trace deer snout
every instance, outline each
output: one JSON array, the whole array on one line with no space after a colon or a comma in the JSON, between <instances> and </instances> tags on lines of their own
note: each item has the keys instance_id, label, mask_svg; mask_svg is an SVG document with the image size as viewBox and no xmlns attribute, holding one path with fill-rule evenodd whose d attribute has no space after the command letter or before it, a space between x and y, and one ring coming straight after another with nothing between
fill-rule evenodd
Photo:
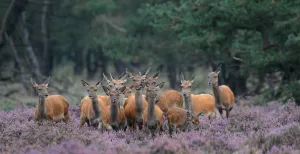
<instances>
[{"instance_id":1,"label":"deer snout","mask_svg":"<svg viewBox=\"0 0 300 154\"><path fill-rule=\"evenodd\" d=\"M187 93L184 92L183 95L185 98L187 95Z\"/></svg>"}]
</instances>

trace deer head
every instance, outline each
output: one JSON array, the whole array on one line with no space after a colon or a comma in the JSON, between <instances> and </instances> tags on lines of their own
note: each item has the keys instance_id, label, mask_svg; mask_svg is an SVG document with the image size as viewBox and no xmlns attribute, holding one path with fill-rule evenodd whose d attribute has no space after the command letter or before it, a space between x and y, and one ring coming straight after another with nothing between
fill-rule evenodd
<instances>
[{"instance_id":1,"label":"deer head","mask_svg":"<svg viewBox=\"0 0 300 154\"><path fill-rule=\"evenodd\" d=\"M99 87L102 83L103 80L98 82L94 85L91 85L86 82L87 81L81 80L82 83L85 88L86 86L87 93L88 91L89 98L94 99L92 98L97 98L97 92Z\"/></svg>"},{"instance_id":2,"label":"deer head","mask_svg":"<svg viewBox=\"0 0 300 154\"><path fill-rule=\"evenodd\" d=\"M218 84L218 73L219 75L221 68L221 64L216 71L213 71L209 73L208 78L208 83L209 85L213 85Z\"/></svg>"},{"instance_id":3,"label":"deer head","mask_svg":"<svg viewBox=\"0 0 300 154\"><path fill-rule=\"evenodd\" d=\"M119 102L119 98L120 94L123 94L126 88L127 87L123 87L120 89L118 89L114 87L107 87L103 85L102 86L102 87L104 91L106 94L106 95L110 96L111 101L116 103Z\"/></svg>"},{"instance_id":4,"label":"deer head","mask_svg":"<svg viewBox=\"0 0 300 154\"><path fill-rule=\"evenodd\" d=\"M187 119L188 121L192 121L193 124L199 124L200 123L199 118L200 116L204 116L205 110L204 110L197 115L196 115L192 113L193 112L187 111L186 115L187 113Z\"/></svg>"},{"instance_id":5,"label":"deer head","mask_svg":"<svg viewBox=\"0 0 300 154\"><path fill-rule=\"evenodd\" d=\"M108 79L104 73L103 72L103 76L104 78L107 82L109 86L110 87L114 87L118 89L122 88L126 86L125 84L127 80L127 75L126 73L122 73L116 80L111 74L110 72L110 76L111 80Z\"/></svg>"},{"instance_id":6,"label":"deer head","mask_svg":"<svg viewBox=\"0 0 300 154\"><path fill-rule=\"evenodd\" d=\"M155 86L151 85L151 86L146 85L147 87L148 92L148 96L151 98L156 98L159 90L163 87L164 83L164 82L161 83Z\"/></svg>"},{"instance_id":7,"label":"deer head","mask_svg":"<svg viewBox=\"0 0 300 154\"><path fill-rule=\"evenodd\" d=\"M139 72L139 75L136 75L130 72L129 73L126 67L126 75L127 73L132 80L133 82L133 87L137 90L139 90L143 88L144 86L147 75L149 72L151 68L152 67L149 67L146 72L143 73Z\"/></svg>"},{"instance_id":8,"label":"deer head","mask_svg":"<svg viewBox=\"0 0 300 154\"><path fill-rule=\"evenodd\" d=\"M159 70L153 77L147 77L145 83L146 86L148 87L152 86L156 86L156 81L158 77L160 74Z\"/></svg>"},{"instance_id":9,"label":"deer head","mask_svg":"<svg viewBox=\"0 0 300 154\"><path fill-rule=\"evenodd\" d=\"M185 81L184 76L181 72L181 81L182 93L184 97L188 96L191 92L191 87L195 77L195 73L194 72L190 80L186 80Z\"/></svg>"},{"instance_id":10,"label":"deer head","mask_svg":"<svg viewBox=\"0 0 300 154\"><path fill-rule=\"evenodd\" d=\"M39 97L47 98L49 94L48 93L48 86L50 79L50 75L45 81L45 82L41 84L37 84L31 77L30 80L30 81L33 87L37 90Z\"/></svg>"}]
</instances>

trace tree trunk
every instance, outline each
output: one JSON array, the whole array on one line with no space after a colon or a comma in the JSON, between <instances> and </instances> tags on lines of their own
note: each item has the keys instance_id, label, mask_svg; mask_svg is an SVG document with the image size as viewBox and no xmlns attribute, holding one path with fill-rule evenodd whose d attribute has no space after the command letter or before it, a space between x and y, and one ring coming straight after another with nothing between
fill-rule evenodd
<instances>
[{"instance_id":1,"label":"tree trunk","mask_svg":"<svg viewBox=\"0 0 300 154\"><path fill-rule=\"evenodd\" d=\"M172 64L167 64L167 74L169 81L171 89L177 90L178 89L176 76L176 67Z\"/></svg>"},{"instance_id":2,"label":"tree trunk","mask_svg":"<svg viewBox=\"0 0 300 154\"><path fill-rule=\"evenodd\" d=\"M13 32L15 28L15 24L19 19L19 17L28 3L28 0L12 0L9 7L8 8L2 21L0 22L2 23L0 29L0 49L5 43L4 44L3 34L6 33L6 35L10 36L12 32Z\"/></svg>"},{"instance_id":3,"label":"tree trunk","mask_svg":"<svg viewBox=\"0 0 300 154\"><path fill-rule=\"evenodd\" d=\"M28 94L32 94L33 93L33 89L32 88L29 84L28 80L26 80L25 73L25 71L21 62L20 58L18 54L18 52L15 47L13 39L5 33L4 34L4 35L10 46L12 51L13 55L14 58L18 68L20 72L21 81Z\"/></svg>"},{"instance_id":4,"label":"tree trunk","mask_svg":"<svg viewBox=\"0 0 300 154\"><path fill-rule=\"evenodd\" d=\"M24 36L23 41L24 45L26 46L26 50L25 50L29 59L29 60L31 63L32 72L33 72L35 78L38 82L42 82L46 79L42 74L40 70L40 66L38 62L37 58L33 50L33 48L30 41L28 29L26 27L26 15L24 11L22 14L22 21L20 25L20 27L22 31Z\"/></svg>"},{"instance_id":5,"label":"tree trunk","mask_svg":"<svg viewBox=\"0 0 300 154\"><path fill-rule=\"evenodd\" d=\"M73 59L74 64L75 62L74 67L74 74L77 75L81 75L83 73L84 63L84 58L83 60L84 56L84 51L77 51L79 50L75 51L77 50L74 51L75 53L72 59Z\"/></svg>"},{"instance_id":6,"label":"tree trunk","mask_svg":"<svg viewBox=\"0 0 300 154\"><path fill-rule=\"evenodd\" d=\"M48 25L47 21L47 17L49 1L48 0L44 0L44 5L42 10L41 19L41 30L43 45L43 55L42 53L43 59L43 74L47 75L48 77L51 73L52 69L52 63L53 57L50 57L54 55L49 55L52 53L49 53L48 40L48 29L47 25Z\"/></svg>"},{"instance_id":7,"label":"tree trunk","mask_svg":"<svg viewBox=\"0 0 300 154\"><path fill-rule=\"evenodd\" d=\"M94 78L94 77L97 72L98 66L99 66L98 64L98 60L94 57L98 57L97 54L93 53L94 52L90 49L88 49L88 52L86 56L86 65L87 69L88 79L90 79Z\"/></svg>"}]
</instances>

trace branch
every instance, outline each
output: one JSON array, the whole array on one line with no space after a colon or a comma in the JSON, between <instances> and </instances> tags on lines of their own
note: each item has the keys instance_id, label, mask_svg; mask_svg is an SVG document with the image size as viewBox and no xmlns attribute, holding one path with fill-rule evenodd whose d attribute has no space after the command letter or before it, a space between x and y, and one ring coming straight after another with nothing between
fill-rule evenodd
<instances>
[{"instance_id":1,"label":"branch","mask_svg":"<svg viewBox=\"0 0 300 154\"><path fill-rule=\"evenodd\" d=\"M7 41L8 41L11 48L11 50L15 59L17 65L19 69L21 78L21 81L25 89L27 89L27 93L29 94L33 91L30 90L31 88L28 83L29 82L26 82L25 72L22 64L21 63L20 57L19 57L17 49L15 47L13 39L9 36L8 35L5 31L4 34L4 35Z\"/></svg>"},{"instance_id":2,"label":"branch","mask_svg":"<svg viewBox=\"0 0 300 154\"><path fill-rule=\"evenodd\" d=\"M107 18L105 15L102 15L101 18L101 20L108 24L109 25L116 30L123 33L127 33L126 29L123 28L113 23L108 19Z\"/></svg>"},{"instance_id":3,"label":"branch","mask_svg":"<svg viewBox=\"0 0 300 154\"><path fill-rule=\"evenodd\" d=\"M9 7L6 12L3 18L3 20L0 31L0 42L2 42L3 31L4 32L6 28L6 23L9 15L14 5L15 1L16 0L12 0L9 6Z\"/></svg>"},{"instance_id":4,"label":"branch","mask_svg":"<svg viewBox=\"0 0 300 154\"><path fill-rule=\"evenodd\" d=\"M41 31L43 39L43 58L45 61L48 55L48 45L47 30L46 18L47 16L48 7L47 3L49 3L49 1L48 0L44 0L44 4L45 4L43 7L41 18Z\"/></svg>"},{"instance_id":5,"label":"branch","mask_svg":"<svg viewBox=\"0 0 300 154\"><path fill-rule=\"evenodd\" d=\"M23 42L26 46L26 50L29 60L30 60L33 73L39 82L41 82L47 78L41 74L39 63L35 54L33 48L29 39L29 33L27 28L26 27L26 15L24 11L22 14L22 20L20 24L20 27L23 32L24 38L23 37Z\"/></svg>"}]
</instances>

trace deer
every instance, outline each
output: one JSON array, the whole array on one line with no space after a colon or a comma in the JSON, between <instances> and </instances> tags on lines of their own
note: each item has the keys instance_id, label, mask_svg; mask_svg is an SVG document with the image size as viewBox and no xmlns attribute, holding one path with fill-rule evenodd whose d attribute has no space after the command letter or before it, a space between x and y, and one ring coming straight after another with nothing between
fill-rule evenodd
<instances>
[{"instance_id":1,"label":"deer","mask_svg":"<svg viewBox=\"0 0 300 154\"><path fill-rule=\"evenodd\" d=\"M115 80L111 74L110 75L111 80L108 79L104 73L103 72L103 76L106 81L107 82L109 87L114 87L118 89L122 89L121 88L125 87L125 89L120 95L120 105L123 109L124 108L125 96L126 94L131 93L131 87L128 87L125 85L127 80L127 74L125 73L123 73L116 79ZM110 104L108 96L101 96L101 97L104 101L108 102L107 104L109 105Z\"/></svg>"},{"instance_id":2,"label":"deer","mask_svg":"<svg viewBox=\"0 0 300 154\"><path fill-rule=\"evenodd\" d=\"M159 84L154 86L155 85L147 86L146 84L147 88L149 102L148 100L148 106L145 107L143 115L144 127L146 127L148 131L150 131L152 137L156 136L155 135L155 133L158 129L159 130L161 134L162 131L163 113L161 109L156 105L155 104L155 100L157 96L158 91L163 87L164 83L165 82L163 82Z\"/></svg>"},{"instance_id":3,"label":"deer","mask_svg":"<svg viewBox=\"0 0 300 154\"><path fill-rule=\"evenodd\" d=\"M111 101L110 105L106 107L106 111L107 111L105 115L104 114L102 119L105 121L105 122L110 124L114 130L118 130L121 129L125 130L127 125L127 121L125 116L124 109L120 107L120 94L121 96L126 88L125 86L124 86L119 89L118 89L115 87L107 87L103 85L102 86L102 87L105 93L110 97L110 101Z\"/></svg>"},{"instance_id":4,"label":"deer","mask_svg":"<svg viewBox=\"0 0 300 154\"><path fill-rule=\"evenodd\" d=\"M66 123L70 120L70 117L68 109L69 109L69 104L67 100L61 95L49 95L48 91L48 87L50 80L50 76L41 84L37 84L31 77L30 79L31 85L35 88L37 92L39 97L39 101L37 105L35 110L34 119L35 121L48 120L56 122L63 121Z\"/></svg>"},{"instance_id":5,"label":"deer","mask_svg":"<svg viewBox=\"0 0 300 154\"><path fill-rule=\"evenodd\" d=\"M134 94L129 95L124 104L125 115L127 119L127 122L128 126L132 128L133 130L136 129L137 126L140 131L143 127L143 115L144 109L148 104L148 103L145 99L142 94L142 91L144 87L144 83L146 79L146 76L149 72L151 68L152 67L149 67L146 72L143 73L139 72L139 75L136 75L130 72L129 73L126 67L126 72L129 76L133 82L133 87L136 91L136 93Z\"/></svg>"},{"instance_id":6,"label":"deer","mask_svg":"<svg viewBox=\"0 0 300 154\"><path fill-rule=\"evenodd\" d=\"M185 81L184 76L181 72L181 85L182 93L184 100L184 108L194 114L197 115L203 111L205 110L205 116L209 118L210 119L215 118L215 114L216 110L215 100L213 96L209 94L198 94L196 95L191 93L192 84L194 80L195 76L195 74L194 72L190 80L186 80Z\"/></svg>"},{"instance_id":7,"label":"deer","mask_svg":"<svg viewBox=\"0 0 300 154\"><path fill-rule=\"evenodd\" d=\"M87 93L88 91L88 96L84 97L81 101L80 108L81 113L80 114L80 122L78 128L81 128L86 122L89 128L91 126L100 128L102 126L108 130L112 130L112 128L109 124L108 125L104 119L103 121L103 116L100 114L107 115L106 110L105 110L107 105L105 103L97 94L98 89L103 80L98 82L94 85L90 85L90 84L83 80L81 80L82 83L84 87L86 87Z\"/></svg>"},{"instance_id":8,"label":"deer","mask_svg":"<svg viewBox=\"0 0 300 154\"><path fill-rule=\"evenodd\" d=\"M216 102L216 106L221 116L221 118L223 118L222 114L224 109L226 112L226 117L229 118L229 114L233 107L235 103L235 98L234 94L228 85L218 85L218 76L221 70L221 64L218 69L215 71L210 72L208 75L208 84L212 86L213 91Z\"/></svg>"},{"instance_id":9,"label":"deer","mask_svg":"<svg viewBox=\"0 0 300 154\"><path fill-rule=\"evenodd\" d=\"M184 131L188 130L189 131L193 125L197 125L200 123L199 118L199 117L204 115L205 110L199 113L197 116L188 110L182 108L176 107L172 107L174 108L167 108L165 113L164 111L163 115L167 118L168 124L168 128L169 136L172 137L172 134L175 129L176 134L177 133L180 131Z\"/></svg>"},{"instance_id":10,"label":"deer","mask_svg":"<svg viewBox=\"0 0 300 154\"><path fill-rule=\"evenodd\" d=\"M175 90L168 90L164 92L157 96L155 104L159 106L162 111L166 110L166 108L170 108L175 106L180 107L182 108L183 104L183 98L180 92L179 92ZM160 74L160 71L159 71L152 77L147 77L146 80L146 86L155 86L158 78ZM146 99L149 103L148 92L148 91L146 91Z\"/></svg>"}]
</instances>

